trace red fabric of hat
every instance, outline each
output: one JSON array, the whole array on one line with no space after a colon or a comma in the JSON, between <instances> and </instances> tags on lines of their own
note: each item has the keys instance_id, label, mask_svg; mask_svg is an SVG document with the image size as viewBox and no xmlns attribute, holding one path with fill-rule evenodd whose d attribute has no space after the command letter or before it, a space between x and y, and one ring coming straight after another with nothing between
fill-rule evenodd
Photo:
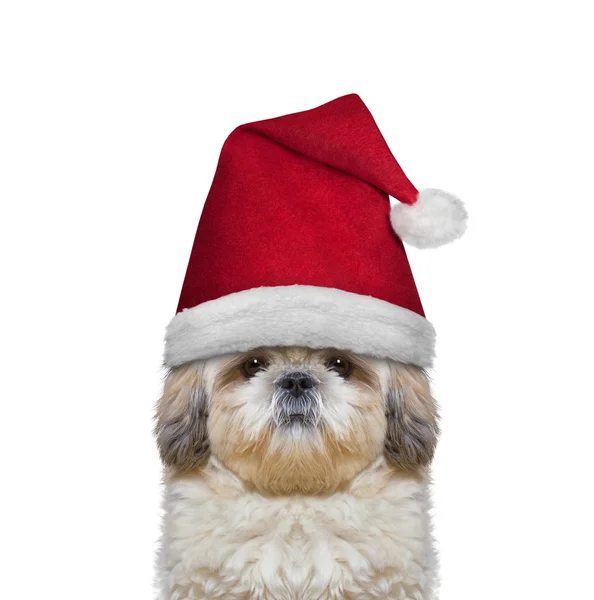
<instances>
[{"instance_id":1,"label":"red fabric of hat","mask_svg":"<svg viewBox=\"0 0 594 600\"><path fill-rule=\"evenodd\" d=\"M422 247L436 246L461 236L466 226L466 213L460 201L447 193L429 189L419 194L396 161L368 109L357 95L350 94L311 110L240 126L226 139L198 227L176 314L167 329L165 359L169 367L200 358L268 346L300 345L315 348L331 347L428 366L433 358L434 330L425 316L402 241ZM389 195L402 203L390 209Z\"/></svg>"}]
</instances>

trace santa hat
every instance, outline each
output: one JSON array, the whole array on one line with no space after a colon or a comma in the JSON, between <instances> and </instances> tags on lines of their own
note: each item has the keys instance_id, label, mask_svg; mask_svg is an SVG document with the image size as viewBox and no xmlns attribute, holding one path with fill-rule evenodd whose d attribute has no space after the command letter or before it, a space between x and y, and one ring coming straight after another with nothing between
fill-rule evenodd
<instances>
[{"instance_id":1,"label":"santa hat","mask_svg":"<svg viewBox=\"0 0 594 600\"><path fill-rule=\"evenodd\" d=\"M176 314L166 332L165 364L171 366L226 353L247 351L264 346L303 346L313 348L333 348L425 366L430 366L434 352L434 328L425 317L402 241L421 248L436 247L463 235L468 217L462 203L450 194L432 189L418 192L394 158L367 107L354 93L307 111L240 126L231 133L224 144L196 234ZM391 210L389 195L400 202Z\"/></svg>"}]
</instances>

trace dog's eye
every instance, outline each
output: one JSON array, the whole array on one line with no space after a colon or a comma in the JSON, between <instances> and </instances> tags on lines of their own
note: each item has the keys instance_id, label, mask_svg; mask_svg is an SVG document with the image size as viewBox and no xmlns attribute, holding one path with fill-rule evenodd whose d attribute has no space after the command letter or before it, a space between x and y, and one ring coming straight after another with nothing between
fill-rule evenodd
<instances>
[{"instance_id":1,"label":"dog's eye","mask_svg":"<svg viewBox=\"0 0 594 600\"><path fill-rule=\"evenodd\" d=\"M263 358L259 357L252 357L246 361L242 364L241 369L244 375L249 378L254 377L258 372L263 371L267 367L267 363Z\"/></svg>"},{"instance_id":2,"label":"dog's eye","mask_svg":"<svg viewBox=\"0 0 594 600\"><path fill-rule=\"evenodd\" d=\"M337 373L340 377L346 378L350 375L353 369L352 364L344 358L340 357L335 357L328 361L327 368Z\"/></svg>"}]
</instances>

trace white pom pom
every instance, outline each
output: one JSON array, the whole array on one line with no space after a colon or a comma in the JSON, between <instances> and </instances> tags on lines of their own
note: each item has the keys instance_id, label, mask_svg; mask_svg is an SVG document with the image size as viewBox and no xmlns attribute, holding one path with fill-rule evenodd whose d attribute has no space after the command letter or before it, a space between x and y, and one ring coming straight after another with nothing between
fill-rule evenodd
<instances>
[{"instance_id":1,"label":"white pom pom","mask_svg":"<svg viewBox=\"0 0 594 600\"><path fill-rule=\"evenodd\" d=\"M468 216L467 212L461 200L446 192L435 189L427 189L421 191L416 202L412 205L401 203L394 206L391 210L390 218L393 229L404 242L418 248L434 248L450 242L462 236L466 229Z\"/></svg>"}]
</instances>

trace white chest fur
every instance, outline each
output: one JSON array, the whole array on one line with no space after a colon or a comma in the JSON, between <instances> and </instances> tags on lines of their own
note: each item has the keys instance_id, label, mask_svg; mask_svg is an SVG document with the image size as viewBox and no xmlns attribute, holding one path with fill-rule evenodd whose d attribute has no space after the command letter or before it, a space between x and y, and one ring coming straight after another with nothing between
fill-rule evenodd
<instances>
[{"instance_id":1,"label":"white chest fur","mask_svg":"<svg viewBox=\"0 0 594 600\"><path fill-rule=\"evenodd\" d=\"M201 473L168 481L164 503L164 528L159 560L159 583L162 600L190 600L213 599L236 600L365 600L375 599L428 600L433 598L435 562L431 543L426 482L395 472L381 456L343 491L324 497L266 497L246 490L242 482L212 458Z\"/></svg>"}]
</instances>

